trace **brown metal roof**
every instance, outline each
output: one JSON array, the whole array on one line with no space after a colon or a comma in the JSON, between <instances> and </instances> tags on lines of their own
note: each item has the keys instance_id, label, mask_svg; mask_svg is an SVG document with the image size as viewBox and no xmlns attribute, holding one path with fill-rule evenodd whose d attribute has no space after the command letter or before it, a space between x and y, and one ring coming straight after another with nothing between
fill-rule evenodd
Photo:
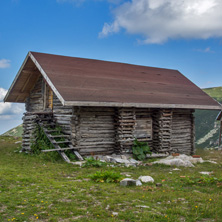
<instances>
[{"instance_id":1,"label":"brown metal roof","mask_svg":"<svg viewBox=\"0 0 222 222\"><path fill-rule=\"evenodd\" d=\"M119 106L152 107L186 108L221 109L220 105L178 71L176 70L157 68L96 60L70 57L31 52L27 56L33 63L32 70L37 68L44 77L58 97L64 105ZM19 88L22 80L18 80L25 74L21 71L27 67L25 62L20 73L18 74L4 101L14 102L13 92L13 88Z\"/></svg>"}]
</instances>

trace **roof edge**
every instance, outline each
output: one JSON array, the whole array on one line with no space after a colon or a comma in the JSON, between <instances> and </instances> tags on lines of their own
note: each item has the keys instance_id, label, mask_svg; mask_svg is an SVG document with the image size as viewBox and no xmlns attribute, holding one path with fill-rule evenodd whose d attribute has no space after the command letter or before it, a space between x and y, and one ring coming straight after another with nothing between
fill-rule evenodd
<instances>
[{"instance_id":1,"label":"roof edge","mask_svg":"<svg viewBox=\"0 0 222 222\"><path fill-rule=\"evenodd\" d=\"M100 102L82 101L64 101L64 106L101 106L120 107L128 107L147 108L169 108L194 109L213 110L222 110L222 106L218 105L219 106L200 105L193 105L175 104L159 104L149 103L151 104L145 103L127 103L109 102Z\"/></svg>"},{"instance_id":2,"label":"roof edge","mask_svg":"<svg viewBox=\"0 0 222 222\"><path fill-rule=\"evenodd\" d=\"M12 89L17 81L17 80L21 73L30 55L30 52L27 53L29 54L27 54L25 59L22 64L22 65L19 70L15 78L8 91L7 92L7 93L4 98L3 101L6 102L7 102L8 97Z\"/></svg>"},{"instance_id":3,"label":"roof edge","mask_svg":"<svg viewBox=\"0 0 222 222\"><path fill-rule=\"evenodd\" d=\"M35 58L33 54L32 56L32 52L29 52L29 55L31 59L34 63L40 72L43 76L46 81L56 95L63 105L65 104L65 102L63 98L54 85L48 77L46 73L38 62Z\"/></svg>"}]
</instances>

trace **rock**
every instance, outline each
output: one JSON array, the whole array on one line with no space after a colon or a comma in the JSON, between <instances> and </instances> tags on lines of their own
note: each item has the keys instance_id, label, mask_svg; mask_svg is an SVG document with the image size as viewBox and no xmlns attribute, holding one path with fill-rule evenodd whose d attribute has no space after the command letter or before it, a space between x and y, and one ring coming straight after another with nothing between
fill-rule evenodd
<instances>
[{"instance_id":1,"label":"rock","mask_svg":"<svg viewBox=\"0 0 222 222\"><path fill-rule=\"evenodd\" d=\"M111 161L111 162L116 163L121 163L125 164L128 163L126 164L130 163L129 160L125 159L117 158L113 158L112 156Z\"/></svg>"},{"instance_id":2,"label":"rock","mask_svg":"<svg viewBox=\"0 0 222 222\"><path fill-rule=\"evenodd\" d=\"M118 212L112 212L112 215L117 216L118 216Z\"/></svg>"},{"instance_id":3,"label":"rock","mask_svg":"<svg viewBox=\"0 0 222 222\"><path fill-rule=\"evenodd\" d=\"M136 180L136 186L142 186L142 184L140 180Z\"/></svg>"},{"instance_id":4,"label":"rock","mask_svg":"<svg viewBox=\"0 0 222 222\"><path fill-rule=\"evenodd\" d=\"M210 160L206 160L203 162L208 162L214 164L219 164L217 162Z\"/></svg>"},{"instance_id":5,"label":"rock","mask_svg":"<svg viewBox=\"0 0 222 222\"><path fill-rule=\"evenodd\" d=\"M161 158L169 156L169 154L153 153L151 155L149 154L146 155L147 158Z\"/></svg>"},{"instance_id":6,"label":"rock","mask_svg":"<svg viewBox=\"0 0 222 222\"><path fill-rule=\"evenodd\" d=\"M213 173L211 172L199 172L199 173L205 175L209 175Z\"/></svg>"},{"instance_id":7,"label":"rock","mask_svg":"<svg viewBox=\"0 0 222 222\"><path fill-rule=\"evenodd\" d=\"M110 156L105 156L103 159L107 162L112 162L110 161L112 157Z\"/></svg>"},{"instance_id":8,"label":"rock","mask_svg":"<svg viewBox=\"0 0 222 222\"><path fill-rule=\"evenodd\" d=\"M151 208L149 206L143 205L138 205L135 207L144 208Z\"/></svg>"},{"instance_id":9,"label":"rock","mask_svg":"<svg viewBox=\"0 0 222 222\"><path fill-rule=\"evenodd\" d=\"M87 161L78 161L74 162L70 162L74 165L79 165L80 167Z\"/></svg>"},{"instance_id":10,"label":"rock","mask_svg":"<svg viewBox=\"0 0 222 222\"><path fill-rule=\"evenodd\" d=\"M156 183L156 187L161 187L163 185L160 183Z\"/></svg>"},{"instance_id":11,"label":"rock","mask_svg":"<svg viewBox=\"0 0 222 222\"><path fill-rule=\"evenodd\" d=\"M134 164L138 164L142 161L138 161L132 158L131 159L130 157L129 162Z\"/></svg>"},{"instance_id":12,"label":"rock","mask_svg":"<svg viewBox=\"0 0 222 222\"><path fill-rule=\"evenodd\" d=\"M181 169L175 168L171 170L175 171L181 171Z\"/></svg>"},{"instance_id":13,"label":"rock","mask_svg":"<svg viewBox=\"0 0 222 222\"><path fill-rule=\"evenodd\" d=\"M130 178L126 178L120 181L120 186L136 186L136 180Z\"/></svg>"},{"instance_id":14,"label":"rock","mask_svg":"<svg viewBox=\"0 0 222 222\"><path fill-rule=\"evenodd\" d=\"M127 160L128 159L127 156L123 155L121 155L121 159Z\"/></svg>"},{"instance_id":15,"label":"rock","mask_svg":"<svg viewBox=\"0 0 222 222\"><path fill-rule=\"evenodd\" d=\"M22 142L22 141L16 141L15 144L23 143Z\"/></svg>"},{"instance_id":16,"label":"rock","mask_svg":"<svg viewBox=\"0 0 222 222\"><path fill-rule=\"evenodd\" d=\"M150 182L153 183L154 181L154 179L150 176L141 176L138 178L141 182L146 183Z\"/></svg>"},{"instance_id":17,"label":"rock","mask_svg":"<svg viewBox=\"0 0 222 222\"><path fill-rule=\"evenodd\" d=\"M168 157L164 159L162 159L158 161L153 162L153 164L163 164L173 166L177 166L177 167L181 166L188 167L194 167L194 165L182 155L179 156L175 157L175 158L171 156ZM182 156L182 159L181 157Z\"/></svg>"}]
</instances>

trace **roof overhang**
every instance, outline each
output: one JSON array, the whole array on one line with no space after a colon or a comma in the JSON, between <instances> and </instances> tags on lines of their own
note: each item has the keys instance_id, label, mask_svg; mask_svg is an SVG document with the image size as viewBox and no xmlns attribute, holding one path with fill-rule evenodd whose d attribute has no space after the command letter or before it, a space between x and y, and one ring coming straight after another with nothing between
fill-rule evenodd
<instances>
[{"instance_id":1,"label":"roof overhang","mask_svg":"<svg viewBox=\"0 0 222 222\"><path fill-rule=\"evenodd\" d=\"M34 85L40 76L41 74L45 80L59 99L64 106L64 100L50 80L45 72L32 54L33 53L29 52L26 57L14 80L6 95L4 99L4 102L11 102L24 103L26 99L29 95Z\"/></svg>"},{"instance_id":2,"label":"roof overhang","mask_svg":"<svg viewBox=\"0 0 222 222\"><path fill-rule=\"evenodd\" d=\"M219 106L200 105L193 105L175 104L161 104L143 103L124 103L108 102L104 102L78 101L64 101L64 105L67 106L96 106L100 107L104 106L113 107L127 107L146 108L166 108L185 109L193 109L212 110L221 110L222 108L222 107L218 105Z\"/></svg>"}]
</instances>

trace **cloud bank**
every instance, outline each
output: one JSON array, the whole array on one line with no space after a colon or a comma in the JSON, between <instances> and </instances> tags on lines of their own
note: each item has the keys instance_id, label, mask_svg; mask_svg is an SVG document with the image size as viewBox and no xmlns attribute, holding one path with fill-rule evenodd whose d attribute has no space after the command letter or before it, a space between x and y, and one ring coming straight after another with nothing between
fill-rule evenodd
<instances>
[{"instance_id":1,"label":"cloud bank","mask_svg":"<svg viewBox=\"0 0 222 222\"><path fill-rule=\"evenodd\" d=\"M222 37L222 0L143 0L131 0L133 1L128 1L118 6L113 13L114 17L114 21L111 23L105 23L102 30L99 34L99 37L105 37L111 34L116 33L123 29L128 33L133 34L139 34L143 36L142 42L147 44L156 43L163 43L170 39L207 39L213 37Z\"/></svg>"},{"instance_id":2,"label":"cloud bank","mask_svg":"<svg viewBox=\"0 0 222 222\"><path fill-rule=\"evenodd\" d=\"M24 111L24 104L7 103L4 103L3 100L7 92L8 91L0 87L0 120L11 119L18 119L18 115L21 115Z\"/></svg>"},{"instance_id":3,"label":"cloud bank","mask_svg":"<svg viewBox=\"0 0 222 222\"><path fill-rule=\"evenodd\" d=\"M6 68L10 67L10 60L5 59L1 59L0 62L0 68L3 68L1 69Z\"/></svg>"}]
</instances>

